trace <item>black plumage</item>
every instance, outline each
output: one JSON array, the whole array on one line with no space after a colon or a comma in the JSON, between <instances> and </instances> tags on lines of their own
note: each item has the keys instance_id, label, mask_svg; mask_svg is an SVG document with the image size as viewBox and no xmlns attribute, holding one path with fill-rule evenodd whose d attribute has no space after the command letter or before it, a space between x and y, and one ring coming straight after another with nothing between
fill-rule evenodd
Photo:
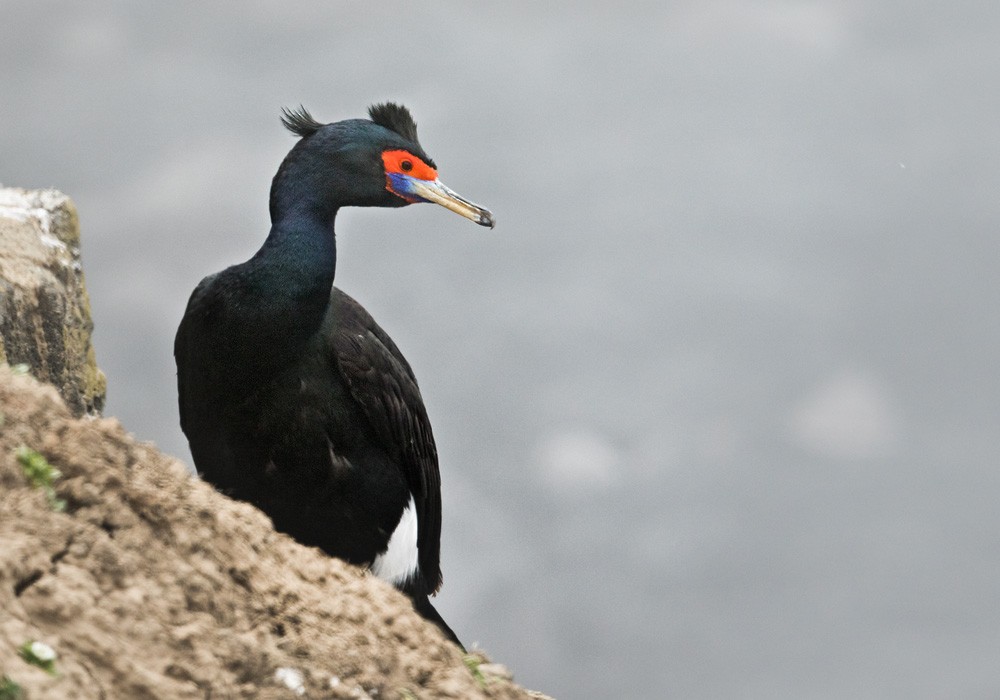
<instances>
[{"instance_id":1,"label":"black plumage","mask_svg":"<svg viewBox=\"0 0 1000 700\"><path fill-rule=\"evenodd\" d=\"M433 162L417 142L415 123L405 107L389 104L371 107L369 120L357 119L322 125L303 108L284 112L282 123L301 138L282 163L272 182L270 205L272 230L253 258L203 279L193 292L175 339L181 424L200 474L223 492L256 505L273 519L275 527L303 543L373 570L410 595L417 610L459 641L427 599L441 587L440 556L441 508L438 460L432 431L413 371L392 340L357 302L333 286L336 258L334 221L340 206L396 207L423 201L438 203L483 225L493 226L493 216L440 184Z\"/></svg>"}]
</instances>

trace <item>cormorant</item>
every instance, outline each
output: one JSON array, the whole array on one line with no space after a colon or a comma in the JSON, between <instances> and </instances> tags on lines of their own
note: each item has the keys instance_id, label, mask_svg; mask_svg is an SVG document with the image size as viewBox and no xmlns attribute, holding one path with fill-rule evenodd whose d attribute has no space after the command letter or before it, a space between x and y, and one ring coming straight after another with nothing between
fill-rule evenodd
<instances>
[{"instance_id":1,"label":"cormorant","mask_svg":"<svg viewBox=\"0 0 1000 700\"><path fill-rule=\"evenodd\" d=\"M271 518L276 528L305 544L364 567L409 595L417 611L436 624L456 643L461 643L428 600L442 584L439 560L441 509L438 459L432 432L413 371L397 347L360 304L333 286L336 258L334 219L343 206L399 207L418 202L437 203L481 225L494 227L492 213L458 196L438 180L435 164L418 143L415 124L407 108L390 102L370 107L369 118L319 124L305 109L283 110L282 123L300 139L279 166L270 190L271 232L251 259L204 278L192 294L175 339L180 417L199 474L222 492L255 505Z\"/></svg>"}]
</instances>

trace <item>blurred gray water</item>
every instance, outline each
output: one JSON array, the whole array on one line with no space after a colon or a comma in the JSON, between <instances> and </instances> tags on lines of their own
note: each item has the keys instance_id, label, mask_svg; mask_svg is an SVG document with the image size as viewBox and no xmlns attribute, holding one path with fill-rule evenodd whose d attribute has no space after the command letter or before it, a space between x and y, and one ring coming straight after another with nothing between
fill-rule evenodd
<instances>
[{"instance_id":1,"label":"blurred gray water","mask_svg":"<svg viewBox=\"0 0 1000 700\"><path fill-rule=\"evenodd\" d=\"M279 107L303 103L324 121L363 116L369 103L392 98L410 106L446 184L497 212L499 226L489 233L435 206L341 212L337 283L367 306L403 349L418 374L443 459L445 585L436 605L466 642L479 641L523 683L562 698L992 698L1000 696L1000 513L998 223L1000 219L1000 5L989 3L686 0L674 3L588 4L327 3L80 3L66 1L0 3L0 183L63 189L79 206L99 362L110 377L108 410L136 434L189 461L176 418L172 338L189 293L202 276L252 255L266 234L269 179L294 140L278 124Z\"/></svg>"}]
</instances>

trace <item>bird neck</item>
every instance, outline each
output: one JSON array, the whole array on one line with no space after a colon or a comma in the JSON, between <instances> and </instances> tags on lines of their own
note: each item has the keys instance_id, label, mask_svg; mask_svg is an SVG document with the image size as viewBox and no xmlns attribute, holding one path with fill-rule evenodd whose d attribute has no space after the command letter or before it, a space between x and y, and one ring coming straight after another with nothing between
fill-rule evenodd
<instances>
[{"instance_id":1,"label":"bird neck","mask_svg":"<svg viewBox=\"0 0 1000 700\"><path fill-rule=\"evenodd\" d=\"M274 222L267 238L255 257L270 286L270 290L278 299L297 305L316 297L321 309L325 309L335 275L337 257L334 224L337 210L320 216L312 212L297 211Z\"/></svg>"},{"instance_id":2,"label":"bird neck","mask_svg":"<svg viewBox=\"0 0 1000 700\"><path fill-rule=\"evenodd\" d=\"M261 269L284 278L282 287L298 294L304 288L325 287L328 292L335 276L336 252L334 225L337 209L321 215L311 211L296 210L274 221L267 239L252 259Z\"/></svg>"},{"instance_id":3,"label":"bird neck","mask_svg":"<svg viewBox=\"0 0 1000 700\"><path fill-rule=\"evenodd\" d=\"M287 362L298 356L321 326L328 305L335 274L336 250L333 223L336 211L326 220L310 217L286 217L274 223L268 237L262 247L245 265L250 278L244 301L244 337L252 343L260 363Z\"/></svg>"}]
</instances>

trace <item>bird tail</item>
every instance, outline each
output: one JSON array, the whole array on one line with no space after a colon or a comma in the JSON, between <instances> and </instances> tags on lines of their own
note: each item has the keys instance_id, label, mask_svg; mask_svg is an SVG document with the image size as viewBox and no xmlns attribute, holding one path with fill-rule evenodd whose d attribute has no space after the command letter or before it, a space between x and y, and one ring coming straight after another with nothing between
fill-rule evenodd
<instances>
[{"instance_id":1,"label":"bird tail","mask_svg":"<svg viewBox=\"0 0 1000 700\"><path fill-rule=\"evenodd\" d=\"M455 633L444 620L431 603L427 594L412 596L414 607L417 612L426 619L436 624L449 639L457 645L465 652L466 650L464 646L460 641Z\"/></svg>"}]
</instances>

